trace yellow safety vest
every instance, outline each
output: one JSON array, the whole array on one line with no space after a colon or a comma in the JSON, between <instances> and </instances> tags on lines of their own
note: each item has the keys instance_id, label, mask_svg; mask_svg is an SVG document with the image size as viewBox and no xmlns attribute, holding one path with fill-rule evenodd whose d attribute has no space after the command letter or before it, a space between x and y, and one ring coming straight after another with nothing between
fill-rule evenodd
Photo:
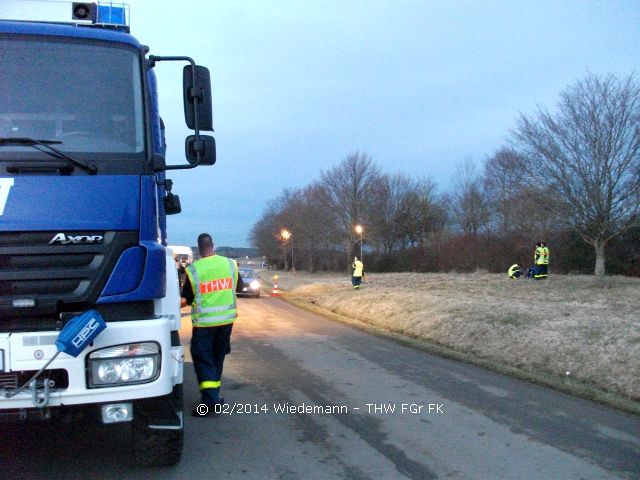
<instances>
[{"instance_id":1,"label":"yellow safety vest","mask_svg":"<svg viewBox=\"0 0 640 480\"><path fill-rule=\"evenodd\" d=\"M353 262L352 268L353 267L354 269L353 276L356 277L362 277L363 275L363 271L364 267L362 262L358 260L358 261Z\"/></svg>"},{"instance_id":2,"label":"yellow safety vest","mask_svg":"<svg viewBox=\"0 0 640 480\"><path fill-rule=\"evenodd\" d=\"M515 272L519 270L519 268L518 264L513 264L508 270L508 276L511 278L515 278L514 276Z\"/></svg>"},{"instance_id":3,"label":"yellow safety vest","mask_svg":"<svg viewBox=\"0 0 640 480\"><path fill-rule=\"evenodd\" d=\"M186 270L194 295L194 299L192 303L192 323L194 327L213 327L233 323L237 315L237 311L235 290L238 279L238 271L237 264L231 259L222 256L214 255L199 260L190 265Z\"/></svg>"},{"instance_id":4,"label":"yellow safety vest","mask_svg":"<svg viewBox=\"0 0 640 480\"><path fill-rule=\"evenodd\" d=\"M550 264L549 263L549 248L547 247L542 247L544 252L543 253L543 263L546 265Z\"/></svg>"},{"instance_id":5,"label":"yellow safety vest","mask_svg":"<svg viewBox=\"0 0 640 480\"><path fill-rule=\"evenodd\" d=\"M535 249L534 258L535 264L539 265L544 264L544 247L538 247Z\"/></svg>"}]
</instances>

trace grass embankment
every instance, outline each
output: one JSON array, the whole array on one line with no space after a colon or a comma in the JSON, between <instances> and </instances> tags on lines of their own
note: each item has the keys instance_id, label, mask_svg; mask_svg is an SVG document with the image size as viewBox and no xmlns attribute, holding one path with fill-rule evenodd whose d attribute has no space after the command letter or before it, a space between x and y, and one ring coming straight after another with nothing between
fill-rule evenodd
<instances>
[{"instance_id":1,"label":"grass embankment","mask_svg":"<svg viewBox=\"0 0 640 480\"><path fill-rule=\"evenodd\" d=\"M551 276L546 281L510 280L504 275L479 273L471 274L423 274L401 273L368 275L368 281L360 291L352 291L348 275L297 273L293 275L280 273L279 285L286 300L341 320L353 322L378 332L399 336L437 354L471 362L640 414L640 278L609 277L604 288L592 276Z\"/></svg>"}]
</instances>

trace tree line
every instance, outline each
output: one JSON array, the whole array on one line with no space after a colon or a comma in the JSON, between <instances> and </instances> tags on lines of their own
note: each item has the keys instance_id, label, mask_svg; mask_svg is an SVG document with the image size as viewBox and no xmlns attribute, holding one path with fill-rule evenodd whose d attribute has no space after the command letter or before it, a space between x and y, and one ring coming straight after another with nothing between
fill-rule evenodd
<instances>
[{"instance_id":1,"label":"tree line","mask_svg":"<svg viewBox=\"0 0 640 480\"><path fill-rule=\"evenodd\" d=\"M555 272L608 273L640 276L640 88L634 73L625 78L589 74L563 91L553 113L541 106L531 115L520 114L506 144L478 165L469 160L458 164L449 190L441 193L433 180L404 173L385 174L367 152L352 152L305 188L285 190L269 203L250 233L250 241L269 262L288 270L347 270L354 255L359 255L361 247L368 271L504 271L512 263L532 264L535 241L546 241L551 250L551 269ZM282 229L291 233L290 238L283 238Z\"/></svg>"}]
</instances>

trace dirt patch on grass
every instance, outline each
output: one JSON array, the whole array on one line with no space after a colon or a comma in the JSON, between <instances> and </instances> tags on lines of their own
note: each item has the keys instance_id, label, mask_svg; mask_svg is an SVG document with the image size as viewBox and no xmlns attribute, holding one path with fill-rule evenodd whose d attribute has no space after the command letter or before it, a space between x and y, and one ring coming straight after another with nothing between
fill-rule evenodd
<instances>
[{"instance_id":1,"label":"dirt patch on grass","mask_svg":"<svg viewBox=\"0 0 640 480\"><path fill-rule=\"evenodd\" d=\"M503 275L481 273L473 274L423 274L411 273L371 274L360 291L353 291L347 275L314 275L298 273L280 275L279 284L288 297L388 331L427 341L494 362L533 372L541 371L556 376L577 379L604 391L615 393L636 401L640 398L640 278L609 277L604 288L591 276L550 276L546 281L512 280Z\"/></svg>"}]
</instances>

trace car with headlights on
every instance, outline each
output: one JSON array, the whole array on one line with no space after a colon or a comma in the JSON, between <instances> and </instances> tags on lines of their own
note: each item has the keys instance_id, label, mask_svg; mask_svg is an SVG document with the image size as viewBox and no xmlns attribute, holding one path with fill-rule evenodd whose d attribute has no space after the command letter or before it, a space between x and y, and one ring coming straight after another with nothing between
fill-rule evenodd
<instances>
[{"instance_id":1,"label":"car with headlights on","mask_svg":"<svg viewBox=\"0 0 640 480\"><path fill-rule=\"evenodd\" d=\"M242 292L237 292L237 296L250 296L256 298L260 297L261 290L260 281L257 275L253 269L240 267L239 270L240 275L242 278L244 283L244 287Z\"/></svg>"}]
</instances>

